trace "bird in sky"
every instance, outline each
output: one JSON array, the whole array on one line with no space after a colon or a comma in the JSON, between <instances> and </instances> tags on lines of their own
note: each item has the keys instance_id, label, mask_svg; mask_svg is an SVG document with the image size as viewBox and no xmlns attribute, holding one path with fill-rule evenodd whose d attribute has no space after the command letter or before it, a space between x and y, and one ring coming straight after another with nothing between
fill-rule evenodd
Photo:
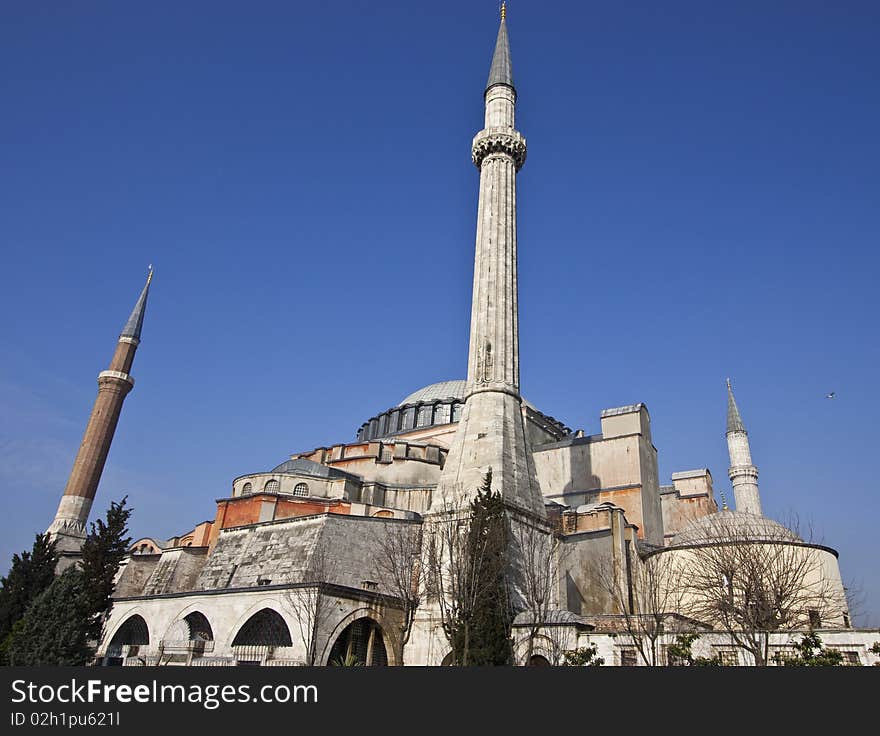
<instances>
[{"instance_id":1,"label":"bird in sky","mask_svg":"<svg viewBox=\"0 0 880 736\"><path fill-rule=\"evenodd\" d=\"M837 394L833 391L825 395L825 398L828 399L834 399L836 395Z\"/></svg>"}]
</instances>

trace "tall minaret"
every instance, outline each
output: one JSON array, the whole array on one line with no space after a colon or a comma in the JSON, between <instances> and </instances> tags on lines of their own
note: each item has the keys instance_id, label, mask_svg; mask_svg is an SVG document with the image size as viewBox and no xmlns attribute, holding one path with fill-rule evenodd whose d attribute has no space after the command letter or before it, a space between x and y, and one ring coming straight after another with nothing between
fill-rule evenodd
<instances>
[{"instance_id":1,"label":"tall minaret","mask_svg":"<svg viewBox=\"0 0 880 736\"><path fill-rule=\"evenodd\" d=\"M525 435L519 388L519 368L516 209L516 175L526 159L526 141L514 126L516 92L513 82L505 8L502 4L500 26L485 93L485 126L472 141L472 160L480 171L480 179L466 399L462 416L447 457L432 504L435 509L451 503L462 507L479 489L486 471L492 469L493 487L511 505L544 515L543 499L536 480L531 452Z\"/></svg>"},{"instance_id":2,"label":"tall minaret","mask_svg":"<svg viewBox=\"0 0 880 736\"><path fill-rule=\"evenodd\" d=\"M727 382L728 396L727 429L726 433L730 462L728 473L733 487L736 511L758 515L762 515L759 491L757 482L758 470L752 463L749 440L732 391L729 378Z\"/></svg>"},{"instance_id":3,"label":"tall minaret","mask_svg":"<svg viewBox=\"0 0 880 736\"><path fill-rule=\"evenodd\" d=\"M98 375L98 393L68 481L54 520L46 532L56 539L59 552L74 552L80 549L86 533L86 524L115 431L125 397L134 385L134 378L129 374L140 339L148 293L153 273L151 267L144 287L121 333L109 368Z\"/></svg>"}]
</instances>

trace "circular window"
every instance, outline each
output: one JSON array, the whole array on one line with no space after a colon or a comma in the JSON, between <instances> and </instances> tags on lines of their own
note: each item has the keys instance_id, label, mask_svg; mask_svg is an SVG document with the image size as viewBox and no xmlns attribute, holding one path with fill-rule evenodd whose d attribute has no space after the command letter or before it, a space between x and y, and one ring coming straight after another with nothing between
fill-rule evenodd
<instances>
[{"instance_id":1,"label":"circular window","mask_svg":"<svg viewBox=\"0 0 880 736\"><path fill-rule=\"evenodd\" d=\"M308 496L308 485L305 483L297 483L294 488L294 495L299 496Z\"/></svg>"}]
</instances>

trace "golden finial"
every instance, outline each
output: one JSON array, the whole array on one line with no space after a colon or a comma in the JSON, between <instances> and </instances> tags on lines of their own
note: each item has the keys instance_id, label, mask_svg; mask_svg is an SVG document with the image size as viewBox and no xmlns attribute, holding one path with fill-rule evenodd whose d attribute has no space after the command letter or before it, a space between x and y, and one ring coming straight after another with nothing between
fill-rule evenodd
<instances>
[{"instance_id":1,"label":"golden finial","mask_svg":"<svg viewBox=\"0 0 880 736\"><path fill-rule=\"evenodd\" d=\"M729 510L724 492L720 490L719 491L722 501L722 510Z\"/></svg>"},{"instance_id":2,"label":"golden finial","mask_svg":"<svg viewBox=\"0 0 880 736\"><path fill-rule=\"evenodd\" d=\"M148 270L148 276L146 284L148 287L153 277L153 265L149 263Z\"/></svg>"},{"instance_id":3,"label":"golden finial","mask_svg":"<svg viewBox=\"0 0 880 736\"><path fill-rule=\"evenodd\" d=\"M503 22L506 18L506 2L502 2L501 4L500 13L501 19Z\"/></svg>"}]
</instances>

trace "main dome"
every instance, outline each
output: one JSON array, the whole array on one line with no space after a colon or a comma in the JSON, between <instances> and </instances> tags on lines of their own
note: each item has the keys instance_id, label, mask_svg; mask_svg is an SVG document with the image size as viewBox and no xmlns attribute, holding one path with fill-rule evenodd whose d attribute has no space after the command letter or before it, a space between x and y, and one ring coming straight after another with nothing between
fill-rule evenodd
<instances>
[{"instance_id":1,"label":"main dome","mask_svg":"<svg viewBox=\"0 0 880 736\"><path fill-rule=\"evenodd\" d=\"M357 432L358 441L380 439L416 430L458 423L464 406L468 383L464 380L448 380L427 385L408 395L398 404L364 422ZM527 400L522 399L522 403L529 411L529 415L534 423L540 425L545 432L557 441L571 432L565 425L551 417L545 415Z\"/></svg>"},{"instance_id":2,"label":"main dome","mask_svg":"<svg viewBox=\"0 0 880 736\"><path fill-rule=\"evenodd\" d=\"M409 404L446 399L464 399L466 388L466 380L449 380L431 384L420 389L410 394L401 401L397 406L402 406Z\"/></svg>"}]
</instances>

